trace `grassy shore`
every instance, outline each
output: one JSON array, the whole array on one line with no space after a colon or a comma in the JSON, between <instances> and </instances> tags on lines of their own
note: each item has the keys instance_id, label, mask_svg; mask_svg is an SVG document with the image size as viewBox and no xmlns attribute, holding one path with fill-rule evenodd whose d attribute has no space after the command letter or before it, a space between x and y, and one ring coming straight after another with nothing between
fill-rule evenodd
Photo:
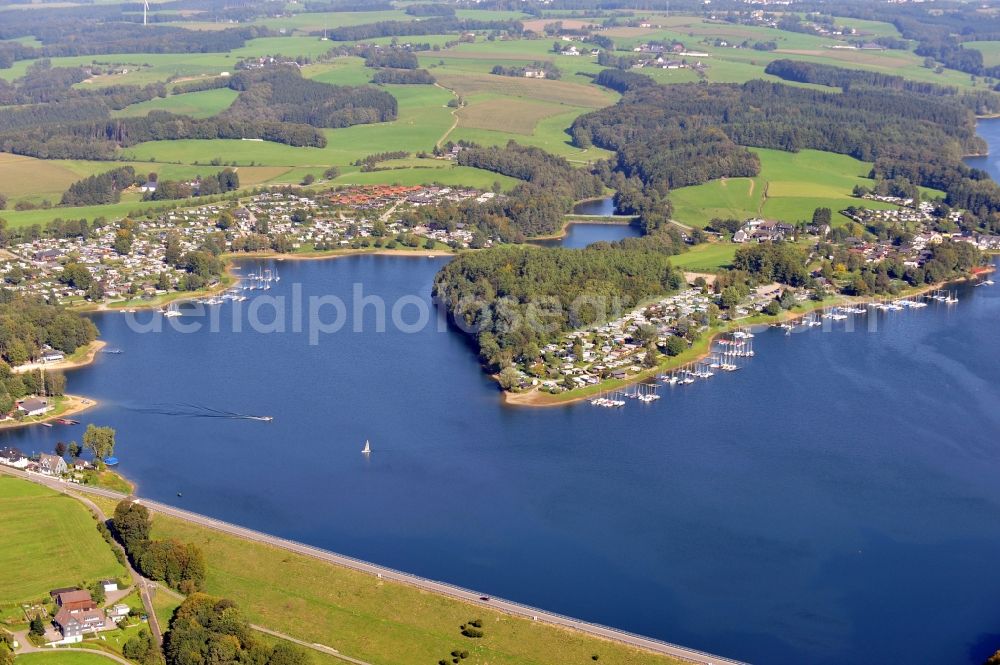
<instances>
[{"instance_id":1,"label":"grassy shore","mask_svg":"<svg viewBox=\"0 0 1000 665\"><path fill-rule=\"evenodd\" d=\"M94 518L86 507L74 499L27 481L0 475L0 513L3 517L3 534L0 549L0 605L38 600L46 597L50 589L67 586L85 581L89 583L102 579L123 577L126 573L96 529Z\"/></svg>"},{"instance_id":2,"label":"grassy shore","mask_svg":"<svg viewBox=\"0 0 1000 665\"><path fill-rule=\"evenodd\" d=\"M204 550L208 564L207 592L235 599L253 622L307 641L331 646L346 654L371 662L387 665L436 662L457 648L470 651L468 663L490 665L535 663L553 665L589 662L595 653L602 663L622 664L673 663L673 659L541 623L515 617L431 593L218 532L158 514L154 518L154 537L194 542ZM459 626L473 618L483 619L486 634L481 640L462 637Z\"/></svg>"},{"instance_id":3,"label":"grassy shore","mask_svg":"<svg viewBox=\"0 0 1000 665\"><path fill-rule=\"evenodd\" d=\"M81 396L65 394L48 398L54 403L54 408L45 414L38 416L25 417L21 419L8 418L0 422L0 430L13 429L50 422L56 419L76 414L92 408L99 403L95 400Z\"/></svg>"},{"instance_id":4,"label":"grassy shore","mask_svg":"<svg viewBox=\"0 0 1000 665\"><path fill-rule=\"evenodd\" d=\"M193 542L203 550L207 564L206 592L234 599L253 623L307 642L333 647L346 655L381 665L409 665L413 663L436 663L456 649L468 650L471 656L462 662L472 665L578 665L592 662L592 656L599 655L599 663L618 665L675 665L681 661L579 632L521 618L363 573L160 514L153 514L153 537ZM154 603L160 621L167 620L179 602L168 592L157 592ZM462 637L459 626L477 617L483 620L485 635L481 640ZM109 514L114 511L115 501L99 497L87 497Z\"/></svg>"}]
</instances>

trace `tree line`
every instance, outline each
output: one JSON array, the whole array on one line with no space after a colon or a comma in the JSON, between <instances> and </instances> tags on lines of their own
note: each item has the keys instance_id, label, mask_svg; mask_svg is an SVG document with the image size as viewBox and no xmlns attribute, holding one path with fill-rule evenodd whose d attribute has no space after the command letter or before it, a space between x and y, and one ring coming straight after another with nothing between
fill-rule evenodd
<instances>
[{"instance_id":1,"label":"tree line","mask_svg":"<svg viewBox=\"0 0 1000 665\"><path fill-rule=\"evenodd\" d=\"M437 82L435 78L427 69L399 69L383 68L373 74L372 83L379 85L392 84L422 84L431 85Z\"/></svg>"},{"instance_id":2,"label":"tree line","mask_svg":"<svg viewBox=\"0 0 1000 665\"><path fill-rule=\"evenodd\" d=\"M167 665L192 665L196 664L231 665L243 664L266 665L308 665L312 660L306 649L279 639L273 646L258 638L246 618L233 601L200 593L189 595L176 610L170 622L169 631L165 634L163 648Z\"/></svg>"},{"instance_id":3,"label":"tree line","mask_svg":"<svg viewBox=\"0 0 1000 665\"><path fill-rule=\"evenodd\" d=\"M98 119L72 122L58 116L58 105L53 105L57 118L15 132L9 127L3 132L3 115L0 115L0 151L51 159L60 158L102 160L117 159L117 149L148 141L186 139L260 139L295 146L326 147L326 137L319 129L393 120L397 113L397 100L387 92L368 86L354 87L334 86L303 78L296 66L283 66L260 70L240 72L228 79L228 86L241 94L230 107L215 117L200 119L156 110L142 117Z\"/></svg>"},{"instance_id":4,"label":"tree line","mask_svg":"<svg viewBox=\"0 0 1000 665\"><path fill-rule=\"evenodd\" d=\"M552 155L536 147L527 147L510 140L504 147L470 147L459 152L456 160L458 164L482 169L523 180L508 196L498 197L481 206L483 215L491 215L506 219L513 231L527 237L554 233L562 227L565 215L575 201L600 195L605 190L600 178L585 170L575 168L563 158Z\"/></svg>"},{"instance_id":5,"label":"tree line","mask_svg":"<svg viewBox=\"0 0 1000 665\"><path fill-rule=\"evenodd\" d=\"M99 205L109 203L116 203L120 201L121 191L135 184L136 180L135 169L131 166L122 166L103 173L87 177L72 184L62 196L60 204L66 206Z\"/></svg>"},{"instance_id":6,"label":"tree line","mask_svg":"<svg viewBox=\"0 0 1000 665\"><path fill-rule=\"evenodd\" d=\"M456 32L485 31L502 31L514 34L523 33L523 25L519 21L503 20L483 20L459 19L452 17L434 17L416 21L384 21L373 23L338 27L328 31L328 39L349 42L367 40L382 37L397 37L444 34Z\"/></svg>"},{"instance_id":7,"label":"tree line","mask_svg":"<svg viewBox=\"0 0 1000 665\"><path fill-rule=\"evenodd\" d=\"M153 540L151 536L152 522L147 508L133 501L125 500L117 504L112 521L114 534L123 546L130 560L139 572L150 579L165 582L171 587L185 594L191 594L201 589L205 579L205 560L200 548L192 544L171 540L165 541Z\"/></svg>"},{"instance_id":8,"label":"tree line","mask_svg":"<svg viewBox=\"0 0 1000 665\"><path fill-rule=\"evenodd\" d=\"M3 287L0 291L0 360L12 366L20 365L37 359L42 356L43 346L47 345L68 355L97 338L97 329L89 319L56 305L49 304L40 298L14 292Z\"/></svg>"},{"instance_id":9,"label":"tree line","mask_svg":"<svg viewBox=\"0 0 1000 665\"><path fill-rule=\"evenodd\" d=\"M577 118L570 130L578 147L593 145L615 151L615 169L665 196L671 188L702 183L714 178L756 175L760 165L746 146L798 151L807 148L843 154L874 163L872 177L888 179L907 177L911 184L943 189L948 205L970 209L981 223L994 229L1000 207L1000 188L984 173L962 164L961 156L985 151L984 142L976 135L975 114L956 97L915 90L856 86L839 93L794 87L778 83L751 81L742 85L706 84L650 85L615 72L606 77L629 86L618 104Z\"/></svg>"},{"instance_id":10,"label":"tree line","mask_svg":"<svg viewBox=\"0 0 1000 665\"><path fill-rule=\"evenodd\" d=\"M488 371L497 372L517 361L532 361L540 355L542 347L556 340L560 334L618 316L648 297L668 294L680 288L684 277L670 265L670 256L679 250L668 238L650 237L615 243L598 243L582 250L517 246L500 246L479 252L462 254L439 272L434 281L434 297L454 321L476 341L481 359Z\"/></svg>"}]
</instances>

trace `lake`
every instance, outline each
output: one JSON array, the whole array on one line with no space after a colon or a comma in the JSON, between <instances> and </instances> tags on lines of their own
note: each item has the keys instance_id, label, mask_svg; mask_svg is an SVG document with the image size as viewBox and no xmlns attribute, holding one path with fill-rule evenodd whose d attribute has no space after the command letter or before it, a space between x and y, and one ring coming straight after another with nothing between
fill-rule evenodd
<instances>
[{"instance_id":1,"label":"lake","mask_svg":"<svg viewBox=\"0 0 1000 665\"><path fill-rule=\"evenodd\" d=\"M625 238L642 236L641 231L637 225L618 222L599 223L587 222L575 222L567 225L564 236L560 238L533 241L538 245L554 247L563 247L577 249L586 247L597 242L614 242Z\"/></svg>"},{"instance_id":2,"label":"lake","mask_svg":"<svg viewBox=\"0 0 1000 665\"><path fill-rule=\"evenodd\" d=\"M610 411L582 404L556 409L506 408L462 335L436 322L429 294L433 277L447 259L363 255L323 261L246 262L243 273L261 266L279 269L282 279L265 295L285 298L286 332L251 329L249 302L216 307L221 325L191 315L165 321L150 313L135 315L137 326L160 320L164 331L141 333L121 313L94 316L105 340L123 354L101 354L93 365L68 374L69 390L101 401L80 419L117 428L122 472L137 483L143 496L414 573L739 659L778 664L977 663L1000 646L1000 528L1000 355L994 330L1000 317L1000 288L958 286L959 304L871 316L878 330L818 330L789 335L768 328L755 338L756 357L743 370L685 387L662 388L660 402ZM308 324L295 333L292 301L328 303L321 320L333 322L340 301L348 321L339 332L310 335ZM56 440L80 439L82 426L5 432L0 443L34 451L51 450ZM275 319L273 305L257 300L258 329ZM391 324L380 330L373 295L384 300ZM359 454L366 438L373 444L370 459ZM202 322L194 333L173 328ZM273 415L270 424L243 417Z\"/></svg>"},{"instance_id":3,"label":"lake","mask_svg":"<svg viewBox=\"0 0 1000 665\"><path fill-rule=\"evenodd\" d=\"M432 325L412 334L392 327L378 333L374 305L363 314L363 334L349 326L310 345L307 332L251 332L243 312L243 331L179 333L167 322L162 333L133 333L120 313L95 316L104 340L123 351L69 375L69 389L102 402L82 419L117 428L122 472L136 481L143 496L419 574L742 659L768 663L967 662L1000 645L1000 578L994 573L1000 554L1000 486L994 477L1000 460L1000 357L993 332L1000 313L997 289L962 287L960 304L881 316L878 332L782 334L768 329L755 340L756 358L744 370L689 387L666 389L659 403L611 412L584 404L558 409L506 408L460 334ZM270 263L283 277L267 295L336 295L351 312L361 297L377 293L390 304L414 295L428 310L431 280L446 259L357 256L326 261ZM3 443L40 451L80 433L83 426L6 433ZM275 416L271 424L217 413ZM411 300L402 322L416 322L419 307ZM369 460L359 454L365 438L375 450ZM216 308L228 317L234 304Z\"/></svg>"},{"instance_id":4,"label":"lake","mask_svg":"<svg viewBox=\"0 0 1000 665\"><path fill-rule=\"evenodd\" d=\"M977 133L986 140L990 147L988 155L979 157L971 157L964 160L967 165L986 171L994 181L1000 182L1000 118L990 118L977 121Z\"/></svg>"},{"instance_id":5,"label":"lake","mask_svg":"<svg viewBox=\"0 0 1000 665\"><path fill-rule=\"evenodd\" d=\"M580 215L614 216L616 214L613 196L604 198L588 200L577 203L573 208L573 213Z\"/></svg>"}]
</instances>

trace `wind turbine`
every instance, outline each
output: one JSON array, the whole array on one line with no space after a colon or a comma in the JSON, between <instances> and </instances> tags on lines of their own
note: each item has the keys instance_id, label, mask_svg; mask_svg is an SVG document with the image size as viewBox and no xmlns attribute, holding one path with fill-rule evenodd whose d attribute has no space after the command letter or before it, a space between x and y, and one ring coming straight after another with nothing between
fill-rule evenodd
<instances>
[{"instance_id":1,"label":"wind turbine","mask_svg":"<svg viewBox=\"0 0 1000 665\"><path fill-rule=\"evenodd\" d=\"M143 24L144 26L148 24L147 19L147 13L149 6L148 0L143 0Z\"/></svg>"}]
</instances>

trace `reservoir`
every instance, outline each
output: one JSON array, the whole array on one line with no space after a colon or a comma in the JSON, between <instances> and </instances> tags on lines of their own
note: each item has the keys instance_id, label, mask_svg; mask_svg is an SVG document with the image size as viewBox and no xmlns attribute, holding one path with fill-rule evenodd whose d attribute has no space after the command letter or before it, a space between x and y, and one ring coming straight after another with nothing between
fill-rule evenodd
<instances>
[{"instance_id":1,"label":"reservoir","mask_svg":"<svg viewBox=\"0 0 1000 665\"><path fill-rule=\"evenodd\" d=\"M989 146L989 154L985 156L965 158L966 165L986 171L994 181L1000 182L1000 118L990 118L977 121L977 133L986 140Z\"/></svg>"},{"instance_id":2,"label":"reservoir","mask_svg":"<svg viewBox=\"0 0 1000 665\"><path fill-rule=\"evenodd\" d=\"M203 326L187 333L164 321L162 332L136 332L159 315L95 314L103 339L121 355L100 354L92 366L68 373L68 390L101 401L76 427L32 428L0 435L0 444L49 452L57 440L79 439L88 421L117 428L120 469L146 497L424 576L747 661L780 664L979 663L1000 646L1000 482L1000 352L995 333L1000 316L1000 287L957 286L958 305L932 304L925 309L869 314L876 324L849 331L845 322L796 334L764 329L754 340L755 357L744 369L689 386L660 388L660 401L611 410L583 404L551 409L505 407L462 334L437 322L430 296L433 276L448 259L362 255L322 261L244 262L240 270L279 269L281 276L266 297L336 297L351 315L344 328L311 341L307 329L297 332L291 312L260 306L257 319L289 321L284 329L252 330L248 319L250 302L217 306L218 327L208 317L182 316L168 321ZM374 295L399 313L403 326L381 325ZM273 415L272 423L240 417ZM428 324L412 327L424 311ZM373 454L360 454L367 438Z\"/></svg>"},{"instance_id":3,"label":"reservoir","mask_svg":"<svg viewBox=\"0 0 1000 665\"><path fill-rule=\"evenodd\" d=\"M580 249L597 242L614 242L626 238L641 236L641 231L638 226L623 222L587 222L572 222L566 226L564 236L560 238L533 241L538 245L554 247L564 247L574 249Z\"/></svg>"},{"instance_id":4,"label":"reservoir","mask_svg":"<svg viewBox=\"0 0 1000 665\"><path fill-rule=\"evenodd\" d=\"M878 315L878 331L761 332L755 341L757 356L744 370L685 387L661 388L662 401L611 411L583 404L557 409L505 408L462 335L433 323L415 332L379 327L375 308L363 312L362 333L349 326L310 345L306 332L259 332L232 329L135 333L121 313L94 316L105 340L124 351L69 374L69 390L101 400L82 420L117 428L122 472L136 481L143 496L411 572L748 661L774 663L974 663L997 647L1000 541L1000 483L1000 355L993 330L1000 315L1000 288L959 287L960 304ZM406 295L429 306L431 279L446 259L364 256L328 260L245 263L279 268L282 278L267 295L336 295L351 310L359 299L378 294L390 305ZM8 432L1 441L31 451L50 450L57 439L80 438L82 426ZM274 416L273 423L219 416L212 412ZM412 322L418 308L411 299L403 318ZM374 452L367 458L359 453L368 438ZM234 303L215 308L230 317Z\"/></svg>"},{"instance_id":5,"label":"reservoir","mask_svg":"<svg viewBox=\"0 0 1000 665\"><path fill-rule=\"evenodd\" d=\"M615 215L615 207L613 197L604 197L606 198L595 199L581 202L576 204L573 209L573 214L593 216L611 216Z\"/></svg>"}]
</instances>

